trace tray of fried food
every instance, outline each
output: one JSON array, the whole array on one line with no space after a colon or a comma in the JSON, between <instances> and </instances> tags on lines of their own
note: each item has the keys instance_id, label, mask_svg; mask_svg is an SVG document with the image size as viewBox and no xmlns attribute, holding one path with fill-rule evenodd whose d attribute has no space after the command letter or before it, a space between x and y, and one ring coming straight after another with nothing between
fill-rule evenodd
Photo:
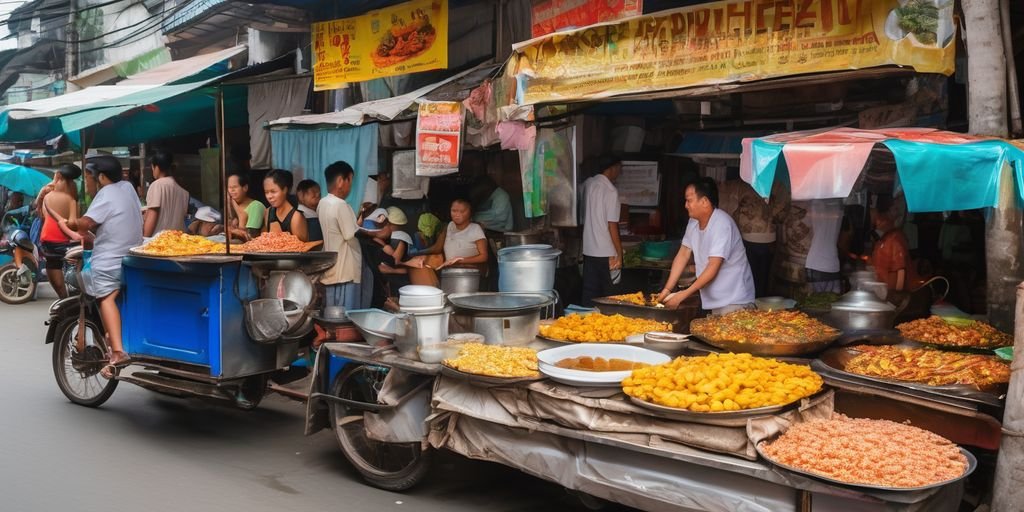
<instances>
[{"instance_id":1,"label":"tray of fried food","mask_svg":"<svg viewBox=\"0 0 1024 512\"><path fill-rule=\"evenodd\" d=\"M988 403L999 404L999 397L1006 392L1011 373L1009 364L998 356L946 351L910 343L902 343L894 345L858 345L834 348L822 354L815 365L825 365L826 377L832 372L837 372L842 376L962 398L972 398Z\"/></svg>"},{"instance_id":2,"label":"tray of fried food","mask_svg":"<svg viewBox=\"0 0 1024 512\"><path fill-rule=\"evenodd\" d=\"M850 418L836 413L832 418L812 420L792 425L784 432L757 443L756 448L759 454L771 463L789 471L831 483L879 491L909 492L926 490L946 485L967 477L977 468L977 461L972 454L943 437L912 425L885 420Z\"/></svg>"},{"instance_id":3,"label":"tray of fried food","mask_svg":"<svg viewBox=\"0 0 1024 512\"><path fill-rule=\"evenodd\" d=\"M840 331L800 311L794 310L741 310L724 315L707 317L693 320L690 325L691 334L707 344L728 351L750 353L756 355L781 357L803 355L821 351L840 337Z\"/></svg>"},{"instance_id":4,"label":"tray of fried food","mask_svg":"<svg viewBox=\"0 0 1024 512\"><path fill-rule=\"evenodd\" d=\"M927 318L915 320L897 325L896 327L905 339L947 349L960 350L989 350L1013 345L1013 337L984 322L963 318L946 318L933 315Z\"/></svg>"},{"instance_id":5,"label":"tray of fried food","mask_svg":"<svg viewBox=\"0 0 1024 512\"><path fill-rule=\"evenodd\" d=\"M594 299L595 303L611 303L626 304L635 306L646 307L663 308L666 306L659 302L657 294L646 295L639 291L634 293L617 295Z\"/></svg>"},{"instance_id":6,"label":"tray of fried food","mask_svg":"<svg viewBox=\"0 0 1024 512\"><path fill-rule=\"evenodd\" d=\"M552 321L543 321L540 327L539 337L551 341L566 343L625 343L627 337L654 331L671 331L672 327L670 323L640 318L634 318L621 315L607 315L599 313L592 313L585 315L574 314L564 316Z\"/></svg>"},{"instance_id":7,"label":"tray of fried food","mask_svg":"<svg viewBox=\"0 0 1024 512\"><path fill-rule=\"evenodd\" d=\"M724 426L743 426L748 418L776 414L796 405L802 400L818 393L823 388L823 379L807 366L744 354L713 354L705 356L682 356L664 364L634 370L622 383L623 390L633 403L680 420Z\"/></svg>"},{"instance_id":8,"label":"tray of fried food","mask_svg":"<svg viewBox=\"0 0 1024 512\"><path fill-rule=\"evenodd\" d=\"M187 234L181 231L173 230L166 230L160 232L143 245L129 250L130 254L155 257L177 257L211 255L224 255L226 250L224 243L215 242L200 236Z\"/></svg>"},{"instance_id":9,"label":"tray of fried food","mask_svg":"<svg viewBox=\"0 0 1024 512\"><path fill-rule=\"evenodd\" d=\"M468 343L459 347L457 354L454 358L446 359L442 362L442 374L478 384L492 386L535 381L544 378L539 371L536 351L530 348L494 345L488 345L480 343Z\"/></svg>"}]
</instances>

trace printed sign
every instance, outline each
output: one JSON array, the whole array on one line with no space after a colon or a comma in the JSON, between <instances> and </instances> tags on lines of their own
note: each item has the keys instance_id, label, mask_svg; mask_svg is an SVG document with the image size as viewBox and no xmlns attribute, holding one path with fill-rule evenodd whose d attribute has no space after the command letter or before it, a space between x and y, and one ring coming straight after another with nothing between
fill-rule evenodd
<instances>
[{"instance_id":1,"label":"printed sign","mask_svg":"<svg viewBox=\"0 0 1024 512\"><path fill-rule=\"evenodd\" d=\"M599 23L612 21L642 14L643 8L643 0L533 0L531 14L531 21L532 37L538 37L568 28L580 28Z\"/></svg>"},{"instance_id":2,"label":"printed sign","mask_svg":"<svg viewBox=\"0 0 1024 512\"><path fill-rule=\"evenodd\" d=\"M424 101L419 104L416 139L416 176L440 176L457 172L459 167L462 139L462 129L464 117L462 102L436 102Z\"/></svg>"},{"instance_id":3,"label":"printed sign","mask_svg":"<svg viewBox=\"0 0 1024 512\"><path fill-rule=\"evenodd\" d=\"M520 79L519 101L521 105L602 98L624 94L664 90L701 85L759 80L773 77L891 65L909 66L922 73L953 74L955 49L952 3L925 0L729 0L676 9L549 35L515 45L509 72Z\"/></svg>"},{"instance_id":4,"label":"printed sign","mask_svg":"<svg viewBox=\"0 0 1024 512\"><path fill-rule=\"evenodd\" d=\"M415 0L409 2L369 12L361 16L312 24L314 71L314 90L319 91L341 88L348 83L429 70L446 68L448 52L448 0Z\"/></svg>"}]
</instances>

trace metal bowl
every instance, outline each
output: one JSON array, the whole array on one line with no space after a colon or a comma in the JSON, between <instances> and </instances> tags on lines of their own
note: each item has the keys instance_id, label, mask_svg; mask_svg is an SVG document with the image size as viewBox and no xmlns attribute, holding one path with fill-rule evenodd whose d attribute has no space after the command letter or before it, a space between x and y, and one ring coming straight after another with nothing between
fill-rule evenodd
<instances>
[{"instance_id":1,"label":"metal bowl","mask_svg":"<svg viewBox=\"0 0 1024 512\"><path fill-rule=\"evenodd\" d=\"M672 356L677 356L682 354L692 344L690 336L671 332L650 332L643 335L643 347L651 349Z\"/></svg>"}]
</instances>

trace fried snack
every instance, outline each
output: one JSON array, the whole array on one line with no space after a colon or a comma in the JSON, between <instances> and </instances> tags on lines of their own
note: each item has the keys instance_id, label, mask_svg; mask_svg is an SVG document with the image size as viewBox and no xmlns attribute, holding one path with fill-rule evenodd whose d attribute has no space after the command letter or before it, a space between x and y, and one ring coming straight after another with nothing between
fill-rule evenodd
<instances>
[{"instance_id":1,"label":"fried snack","mask_svg":"<svg viewBox=\"0 0 1024 512\"><path fill-rule=\"evenodd\" d=\"M997 348L1013 345L1013 340L1012 336L999 331L987 323L970 320L964 320L953 323L936 316L929 317L900 324L896 326L904 338L921 342L954 347L973 348Z\"/></svg>"},{"instance_id":2,"label":"fried snack","mask_svg":"<svg viewBox=\"0 0 1024 512\"><path fill-rule=\"evenodd\" d=\"M700 319L696 319L691 322L691 333L712 341L730 341L754 344L799 344L816 342L831 339L839 335L839 331L799 311L793 310L741 310L721 316L712 316Z\"/></svg>"},{"instance_id":3,"label":"fried snack","mask_svg":"<svg viewBox=\"0 0 1024 512\"><path fill-rule=\"evenodd\" d=\"M181 231L171 230L166 230L159 233L139 249L142 254L165 257L188 256L210 254L225 254L225 244L214 242L200 236L186 234Z\"/></svg>"},{"instance_id":4,"label":"fried snack","mask_svg":"<svg viewBox=\"0 0 1024 512\"><path fill-rule=\"evenodd\" d=\"M912 488L944 482L960 477L967 470L967 461L956 445L944 438L919 428L886 420L853 419L838 415L829 420L819 420L796 424L773 442L761 444L762 453L775 462L817 475L848 483L900 488Z\"/></svg>"},{"instance_id":5,"label":"fried snack","mask_svg":"<svg viewBox=\"0 0 1024 512\"><path fill-rule=\"evenodd\" d=\"M663 308L666 307L657 300L657 295L653 294L646 296L641 292L636 292L631 294L626 294L607 297L609 299L638 306L649 307Z\"/></svg>"},{"instance_id":6,"label":"fried snack","mask_svg":"<svg viewBox=\"0 0 1024 512\"><path fill-rule=\"evenodd\" d=\"M660 322L652 320L626 317L622 315L605 315L598 313L592 313L587 315L572 314L558 318L554 323L540 326L540 334L546 338L563 341L580 342L621 342L631 335L655 331L672 331L671 325L665 322Z\"/></svg>"},{"instance_id":7,"label":"fried snack","mask_svg":"<svg viewBox=\"0 0 1024 512\"><path fill-rule=\"evenodd\" d=\"M1010 378L1010 367L998 357L945 351L925 348L910 348L890 346L871 346L861 345L852 349L861 352L847 363L845 371L867 376L896 380L922 383L934 386L961 384L977 386L981 388L1008 383Z\"/></svg>"},{"instance_id":8,"label":"fried snack","mask_svg":"<svg viewBox=\"0 0 1024 512\"><path fill-rule=\"evenodd\" d=\"M534 377L540 377L536 352L530 348L489 345L477 343L469 343L460 347L456 358L443 360L443 364L452 368L468 373L485 376L509 378Z\"/></svg>"},{"instance_id":9,"label":"fried snack","mask_svg":"<svg viewBox=\"0 0 1024 512\"><path fill-rule=\"evenodd\" d=\"M239 247L239 252L248 253L273 253L306 252L306 244L297 237L289 233L281 232L267 232L262 234L258 237L243 244Z\"/></svg>"},{"instance_id":10,"label":"fried snack","mask_svg":"<svg viewBox=\"0 0 1024 512\"><path fill-rule=\"evenodd\" d=\"M822 388L823 379L807 367L744 354L726 353L695 357L680 357L668 363L636 370L622 382L623 390L627 395L656 404L698 412L712 412L735 411L788 404L814 394Z\"/></svg>"}]
</instances>

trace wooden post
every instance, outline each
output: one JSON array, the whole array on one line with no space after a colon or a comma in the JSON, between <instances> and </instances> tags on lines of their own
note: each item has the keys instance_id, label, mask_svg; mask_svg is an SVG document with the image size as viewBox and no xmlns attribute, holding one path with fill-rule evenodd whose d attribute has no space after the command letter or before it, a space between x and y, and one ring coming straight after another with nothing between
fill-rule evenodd
<instances>
[{"instance_id":1,"label":"wooden post","mask_svg":"<svg viewBox=\"0 0 1024 512\"><path fill-rule=\"evenodd\" d=\"M1014 351L1015 357L1012 363L1012 375L1006 398L1003 420L1003 432L997 461L992 506L992 512L1020 512L1024 499L1024 443L1024 282L1016 287L1016 300L1014 338Z\"/></svg>"},{"instance_id":2,"label":"wooden post","mask_svg":"<svg viewBox=\"0 0 1024 512\"><path fill-rule=\"evenodd\" d=\"M225 236L226 253L231 255L231 243L229 215L230 205L230 198L227 189L226 164L225 120L224 99L224 91L223 86L218 87L216 116L217 118L217 134L219 146L220 182L222 201L221 209L222 213L222 223Z\"/></svg>"}]
</instances>

